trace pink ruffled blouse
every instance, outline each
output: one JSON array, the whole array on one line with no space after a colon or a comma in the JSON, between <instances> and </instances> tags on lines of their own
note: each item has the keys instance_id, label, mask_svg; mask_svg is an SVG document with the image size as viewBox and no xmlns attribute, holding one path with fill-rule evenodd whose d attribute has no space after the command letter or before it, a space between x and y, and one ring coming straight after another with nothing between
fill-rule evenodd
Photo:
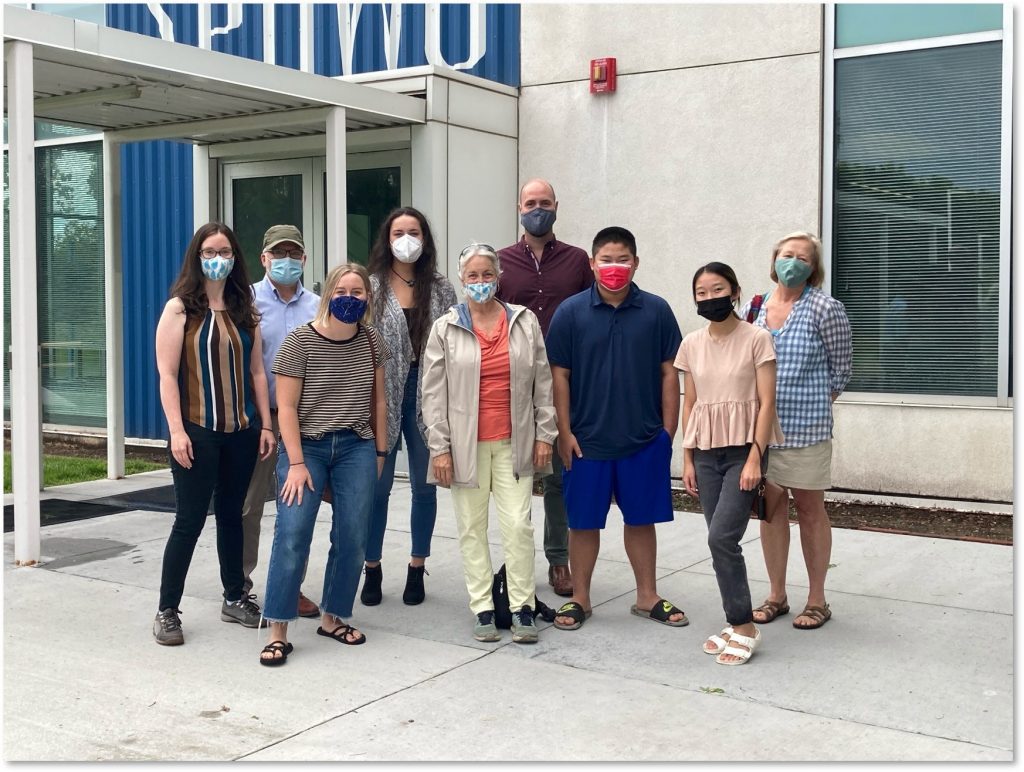
<instances>
[{"instance_id":1,"label":"pink ruffled blouse","mask_svg":"<svg viewBox=\"0 0 1024 772\"><path fill-rule=\"evenodd\" d=\"M688 420L682 443L684 448L708 449L731 446L741 446L754 441L759 405L756 388L756 369L763 364L776 359L772 337L767 330L742 322L722 341L711 338L708 327L689 333L680 346L674 365L677 369L690 373L696 388L696 400ZM775 415L768 441L769 445L782 444L784 440L779 421Z\"/></svg>"}]
</instances>

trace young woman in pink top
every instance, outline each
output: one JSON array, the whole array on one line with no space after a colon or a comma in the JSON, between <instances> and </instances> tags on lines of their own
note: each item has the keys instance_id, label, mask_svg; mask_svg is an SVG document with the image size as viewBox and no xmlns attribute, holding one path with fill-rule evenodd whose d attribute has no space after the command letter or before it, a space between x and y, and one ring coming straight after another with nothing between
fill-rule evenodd
<instances>
[{"instance_id":1,"label":"young woman in pink top","mask_svg":"<svg viewBox=\"0 0 1024 772\"><path fill-rule=\"evenodd\" d=\"M674 366L683 372L685 393L682 417L684 459L683 482L690 495L699 496L709 531L708 542L728 624L719 635L711 635L703 645L705 653L716 655L716 663L737 666L748 661L762 637L753 622L752 605L740 540L746 531L752 500L764 467L766 446L783 441L775 407L775 353L770 333L740 320L734 309L741 292L734 270L722 263L711 262L696 270L692 287L698 314L710 321L709 325L687 335L679 349Z\"/></svg>"}]
</instances>

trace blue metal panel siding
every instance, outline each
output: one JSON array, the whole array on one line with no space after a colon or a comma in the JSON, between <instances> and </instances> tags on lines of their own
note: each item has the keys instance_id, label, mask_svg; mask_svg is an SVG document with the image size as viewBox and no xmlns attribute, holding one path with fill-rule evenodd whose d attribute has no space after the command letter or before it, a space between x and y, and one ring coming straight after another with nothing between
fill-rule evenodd
<instances>
[{"instance_id":1,"label":"blue metal panel siding","mask_svg":"<svg viewBox=\"0 0 1024 772\"><path fill-rule=\"evenodd\" d=\"M190 145L163 141L129 144L122 148L122 207L125 386L125 419L127 436L157 439L167 437L166 424L159 401L159 388L154 347L156 325L168 296L169 289L178 274L185 249L193 233L192 154Z\"/></svg>"},{"instance_id":2,"label":"blue metal panel siding","mask_svg":"<svg viewBox=\"0 0 1024 772\"><path fill-rule=\"evenodd\" d=\"M468 73L516 87L520 84L520 8L518 4L486 4L487 47L485 56ZM383 10L391 9L389 4L364 4L360 12L353 61L354 74L383 70L386 66L383 44ZM337 4L315 4L314 9L314 71L327 77L342 74ZM211 44L214 50L258 60L263 58L263 12L261 4L245 3L242 26L231 32L213 37ZM446 4L441 7L441 50L447 62L460 62L467 57L469 49L469 4ZM398 67L412 67L428 63L424 52L426 8L424 4L405 3L402 7L403 19ZM274 9L276 29L276 62L292 68L299 68L299 6L295 4L276 4ZM107 4L107 22L109 26L158 37L157 21L145 4ZM198 43L198 12L195 4L160 4L172 21L176 41L194 45ZM227 4L213 4L211 13L213 26L223 26L227 19Z\"/></svg>"}]
</instances>

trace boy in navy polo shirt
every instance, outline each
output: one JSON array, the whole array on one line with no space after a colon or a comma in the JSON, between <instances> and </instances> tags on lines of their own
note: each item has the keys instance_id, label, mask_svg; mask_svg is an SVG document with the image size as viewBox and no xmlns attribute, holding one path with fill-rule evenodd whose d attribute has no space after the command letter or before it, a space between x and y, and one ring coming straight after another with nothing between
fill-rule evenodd
<instances>
[{"instance_id":1,"label":"boy in navy polo shirt","mask_svg":"<svg viewBox=\"0 0 1024 772\"><path fill-rule=\"evenodd\" d=\"M590 263L596 279L594 286L564 301L554 315L546 341L551 368L558 425L558 451L564 464L563 490L569 528L569 552L574 588L572 599L559 609L554 626L564 630L577 630L591 614L590 585L612 496L624 515L624 545L637 582L637 599L631 613L672 627L689 624L684 612L657 594L655 572L657 545L654 524L673 520L670 481L671 442L679 421L680 391L674 360L681 341L680 329L666 300L640 289L631 282L639 263L634 235L620 226L600 230L593 241Z\"/></svg>"}]
</instances>

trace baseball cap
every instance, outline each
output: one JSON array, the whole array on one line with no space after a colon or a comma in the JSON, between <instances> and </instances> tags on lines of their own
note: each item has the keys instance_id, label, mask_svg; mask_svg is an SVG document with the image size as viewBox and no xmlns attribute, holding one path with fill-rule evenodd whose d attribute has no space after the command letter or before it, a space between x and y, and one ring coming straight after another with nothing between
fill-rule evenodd
<instances>
[{"instance_id":1,"label":"baseball cap","mask_svg":"<svg viewBox=\"0 0 1024 772\"><path fill-rule=\"evenodd\" d=\"M266 251L283 242L288 241L295 243L304 250L304 244L302 235L298 228L292 225L273 225L265 232L261 251Z\"/></svg>"}]
</instances>

